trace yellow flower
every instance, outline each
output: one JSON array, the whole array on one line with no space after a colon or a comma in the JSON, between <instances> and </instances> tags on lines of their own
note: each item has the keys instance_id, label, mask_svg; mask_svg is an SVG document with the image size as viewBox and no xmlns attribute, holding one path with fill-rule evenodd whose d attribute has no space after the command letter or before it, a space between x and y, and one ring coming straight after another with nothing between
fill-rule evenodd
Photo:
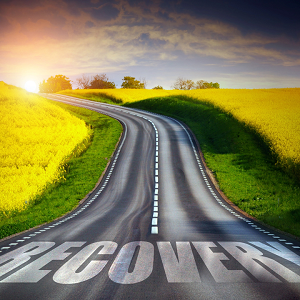
<instances>
[{"instance_id":1,"label":"yellow flower","mask_svg":"<svg viewBox=\"0 0 300 300\"><path fill-rule=\"evenodd\" d=\"M36 95L30 94L23 90L10 87L2 82L0 82L0 193L0 209L2 212L19 211L25 209L32 199L41 193L47 185L59 180L62 176L61 167L65 161L70 156L77 145L90 136L90 132L83 121L73 116L63 109Z\"/></svg>"}]
</instances>

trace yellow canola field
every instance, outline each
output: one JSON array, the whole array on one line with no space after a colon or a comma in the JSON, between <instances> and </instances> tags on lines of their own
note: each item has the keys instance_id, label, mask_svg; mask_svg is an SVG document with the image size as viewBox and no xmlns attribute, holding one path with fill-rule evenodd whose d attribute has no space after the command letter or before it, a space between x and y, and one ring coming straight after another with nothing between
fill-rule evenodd
<instances>
[{"instance_id":1,"label":"yellow canola field","mask_svg":"<svg viewBox=\"0 0 300 300\"><path fill-rule=\"evenodd\" d=\"M136 89L89 89L83 90L85 89L77 90L66 90L59 93L66 94L81 97L89 96L94 94L99 96L106 95L115 99L120 100L124 103L130 103L149 98L158 97L170 96L171 95L178 94L178 91L172 90L158 90Z\"/></svg>"},{"instance_id":2,"label":"yellow canola field","mask_svg":"<svg viewBox=\"0 0 300 300\"><path fill-rule=\"evenodd\" d=\"M281 164L287 167L295 166L300 164L300 88L287 88L283 89L208 89L184 91L176 90L157 90L135 89L86 90L73 90L72 94L77 94L82 97L86 94L104 94L121 100L125 103L132 102L154 97L162 97L176 95L184 95L198 99L212 104L223 109L224 111L229 112L237 119L254 128L263 136L268 140L273 151L277 154Z\"/></svg>"},{"instance_id":3,"label":"yellow canola field","mask_svg":"<svg viewBox=\"0 0 300 300\"><path fill-rule=\"evenodd\" d=\"M84 139L89 138L90 131L83 121L73 116L61 108L38 96L5 84L6 83L0 82L0 191L0 211L7 213L11 211L20 211L26 208L29 202L42 192L46 185L54 182L58 180L62 177L62 164L65 163L67 158L71 156L73 151Z\"/></svg>"},{"instance_id":4,"label":"yellow canola field","mask_svg":"<svg viewBox=\"0 0 300 300\"><path fill-rule=\"evenodd\" d=\"M277 154L280 163L284 166L289 168L300 164L300 88L287 88L283 89L231 90L218 90L188 91L186 94L192 97L205 100L226 111L231 113L235 118L253 128L269 141L272 151Z\"/></svg>"}]
</instances>

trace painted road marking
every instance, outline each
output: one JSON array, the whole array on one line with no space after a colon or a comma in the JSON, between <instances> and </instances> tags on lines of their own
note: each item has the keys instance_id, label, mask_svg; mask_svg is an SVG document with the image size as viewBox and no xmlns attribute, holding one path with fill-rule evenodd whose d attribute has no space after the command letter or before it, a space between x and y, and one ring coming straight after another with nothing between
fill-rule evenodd
<instances>
[{"instance_id":1,"label":"painted road marking","mask_svg":"<svg viewBox=\"0 0 300 300\"><path fill-rule=\"evenodd\" d=\"M45 277L52 278L54 282L61 284L77 284L91 279L97 276L108 276L112 282L123 284L135 284L145 280L153 273L155 254L161 257L155 261L162 263L167 282L172 283L197 283L207 280L207 275L202 276L201 271L206 268L216 283L240 283L271 282L278 283L283 282L300 283L300 278L299 274L300 256L278 242L274 241L268 242L233 242L226 241L212 242L182 241L178 242L160 241L153 243L142 241L132 241L119 248L117 243L110 241L95 242L89 244L85 241L69 241L60 244L45 242L32 242L18 248L0 256L0 283L37 283ZM157 235L158 226L151 226L151 232ZM60 265L50 263L53 261L62 261Z\"/></svg>"},{"instance_id":2,"label":"painted road marking","mask_svg":"<svg viewBox=\"0 0 300 300\"><path fill-rule=\"evenodd\" d=\"M154 234L158 234L158 227L156 226L152 226L151 229L151 233Z\"/></svg>"},{"instance_id":3,"label":"painted road marking","mask_svg":"<svg viewBox=\"0 0 300 300\"><path fill-rule=\"evenodd\" d=\"M152 220L152 225L155 225L156 226L158 222L158 219L153 217Z\"/></svg>"},{"instance_id":4,"label":"painted road marking","mask_svg":"<svg viewBox=\"0 0 300 300\"><path fill-rule=\"evenodd\" d=\"M191 282L201 282L201 281L195 260L192 251L191 244L188 242L176 242L177 256L170 242L158 242L157 244L160 254L166 275L168 282L174 283Z\"/></svg>"},{"instance_id":5,"label":"painted road marking","mask_svg":"<svg viewBox=\"0 0 300 300\"><path fill-rule=\"evenodd\" d=\"M56 283L65 284L74 284L82 282L90 279L94 277L102 271L108 261L106 260L91 261L81 272L77 271L80 267L85 261L87 257L91 255L100 247L102 247L100 251L96 254L100 255L104 254L106 255L110 255L114 253L117 247L117 243L111 242L97 242L89 245L85 247L79 252L74 256L66 263L54 274L53 279Z\"/></svg>"},{"instance_id":6,"label":"painted road marking","mask_svg":"<svg viewBox=\"0 0 300 300\"><path fill-rule=\"evenodd\" d=\"M159 181L158 172L159 150L159 134L156 126L153 121L152 121L146 117L141 115L126 111L127 110L122 110L123 112L135 115L144 119L151 123L154 129L155 133L155 172L154 180L155 184L154 189L154 197L153 212L157 212L158 210L158 186ZM159 218L153 216L156 214L153 214L152 220L151 223L152 225L151 230L151 234L158 234L158 226L156 226L158 223L158 219Z\"/></svg>"},{"instance_id":7,"label":"painted road marking","mask_svg":"<svg viewBox=\"0 0 300 300\"><path fill-rule=\"evenodd\" d=\"M197 153L196 149L189 133L186 129L180 122L175 119L168 117L164 116L162 117L168 118L174 121L180 125L186 133L188 137L192 147L197 162L200 170L203 176L203 178L207 185L211 193L219 204L222 206L238 218L250 224L254 224L253 223L237 213L234 212L225 205L219 199L210 187L210 185L207 179L206 174ZM155 125L152 121L145 117L141 115L118 108L112 108L112 109L125 112L126 113L138 116L143 118L151 123L156 133L155 142L156 140L156 169L158 169L158 131ZM122 143L118 149L117 153L116 153L114 162L109 173L107 177L109 179L110 176L123 144L124 143L127 130L126 124L124 124L126 130L124 136ZM53 226L54 227L64 222L69 219L73 218L86 208L82 209L78 211L62 221L57 223ZM97 197L102 191L106 185L107 181L105 181L100 190L96 194ZM91 105L95 105L88 101L78 100L78 102L82 103L86 103ZM154 207L152 211L158 211L158 207ZM271 232L263 232L263 230L259 230L265 234L269 234ZM101 113L109 115L108 113L99 111ZM293 245L293 243L285 243L288 245ZM93 197L91 201L94 201L95 197ZM154 115L162 116L158 114L154 114ZM280 238L279 241L283 241ZM297 246L291 246L294 247L299 247ZM52 228L52 226L48 227ZM31 237L27 237L28 239ZM96 104L99 105L99 103ZM62 97L65 98L67 97Z\"/></svg>"}]
</instances>

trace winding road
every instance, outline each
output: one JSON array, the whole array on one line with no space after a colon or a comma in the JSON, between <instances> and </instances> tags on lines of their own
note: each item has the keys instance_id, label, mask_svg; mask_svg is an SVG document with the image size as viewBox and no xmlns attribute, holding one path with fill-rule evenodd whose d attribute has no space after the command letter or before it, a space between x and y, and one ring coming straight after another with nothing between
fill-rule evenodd
<instances>
[{"instance_id":1,"label":"winding road","mask_svg":"<svg viewBox=\"0 0 300 300\"><path fill-rule=\"evenodd\" d=\"M123 135L100 184L78 208L60 219L31 231L0 241L0 299L163 299L300 299L300 243L293 238L272 230L246 217L227 203L218 192L212 182L201 159L199 149L190 132L184 125L173 119L143 111L54 94L46 94L46 98L94 110L119 120L123 126Z\"/></svg>"}]
</instances>

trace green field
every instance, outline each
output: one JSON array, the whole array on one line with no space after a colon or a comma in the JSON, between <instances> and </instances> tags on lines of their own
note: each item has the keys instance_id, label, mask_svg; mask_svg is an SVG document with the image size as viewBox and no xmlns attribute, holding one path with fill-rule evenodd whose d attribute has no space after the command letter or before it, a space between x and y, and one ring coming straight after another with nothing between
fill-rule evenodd
<instances>
[{"instance_id":1,"label":"green field","mask_svg":"<svg viewBox=\"0 0 300 300\"><path fill-rule=\"evenodd\" d=\"M186 123L195 135L199 143L207 164L219 184L220 188L229 199L241 209L264 223L299 237L300 233L300 184L296 179L291 177L276 165L276 160L262 138L253 130L239 122L230 115L212 105L182 96L171 96L173 97L154 98L126 104L129 107L142 109L173 117Z\"/></svg>"}]
</instances>

